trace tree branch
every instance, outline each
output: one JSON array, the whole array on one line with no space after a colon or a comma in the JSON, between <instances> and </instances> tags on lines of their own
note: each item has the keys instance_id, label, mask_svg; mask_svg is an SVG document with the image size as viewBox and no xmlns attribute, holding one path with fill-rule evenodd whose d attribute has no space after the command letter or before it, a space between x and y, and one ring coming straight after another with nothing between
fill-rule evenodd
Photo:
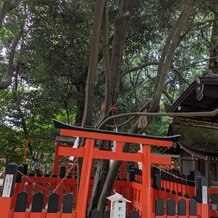
<instances>
[{"instance_id":1,"label":"tree branch","mask_svg":"<svg viewBox=\"0 0 218 218\"><path fill-rule=\"evenodd\" d=\"M0 89L4 89L8 88L9 84L10 86L12 82L13 73L15 69L14 68L14 61L16 50L16 48L20 39L20 34L15 40L13 43L9 56L8 67L5 77L4 82L3 80L0 84Z\"/></svg>"},{"instance_id":2,"label":"tree branch","mask_svg":"<svg viewBox=\"0 0 218 218\"><path fill-rule=\"evenodd\" d=\"M96 75L98 59L99 55L99 47L100 35L103 19L104 12L106 1L107 0L96 0L95 9L94 20L93 29L93 33L91 43L91 48L89 64L89 68L87 80L86 91L84 114L83 118L82 125L90 125L92 121L93 104L94 98L94 92Z\"/></svg>"},{"instance_id":3,"label":"tree branch","mask_svg":"<svg viewBox=\"0 0 218 218\"><path fill-rule=\"evenodd\" d=\"M2 7L0 11L0 29L2 28L3 22L6 16L9 11L14 9L15 8L20 4L21 0L11 1L13 0L5 0Z\"/></svg>"},{"instance_id":4,"label":"tree branch","mask_svg":"<svg viewBox=\"0 0 218 218\"><path fill-rule=\"evenodd\" d=\"M159 62L148 62L146 63L142 63L142 64L137 66L125 71L125 72L122 73L121 77L125 76L126 74L140 70L148 66L158 65L157 66L159 65Z\"/></svg>"},{"instance_id":5,"label":"tree branch","mask_svg":"<svg viewBox=\"0 0 218 218\"><path fill-rule=\"evenodd\" d=\"M112 48L111 60L111 64L112 82L112 94L111 92L112 98L112 104L114 104L117 100L118 95L120 86L121 72L121 66L123 53L124 47L124 43L126 35L126 32L129 15L129 0L120 0L119 12L115 20L114 37Z\"/></svg>"},{"instance_id":6,"label":"tree branch","mask_svg":"<svg viewBox=\"0 0 218 218\"><path fill-rule=\"evenodd\" d=\"M159 104L164 87L165 82L167 74L169 69L179 41L181 33L187 22L191 14L191 13L198 1L194 1L190 0L185 6L180 15L178 19L172 28L169 34L165 45L163 49L158 69L156 84L155 86L153 100L149 109L150 112L158 111L159 107Z\"/></svg>"},{"instance_id":7,"label":"tree branch","mask_svg":"<svg viewBox=\"0 0 218 218\"><path fill-rule=\"evenodd\" d=\"M212 111L202 112L179 112L175 113L157 112L137 112L125 113L112 116L106 119L101 123L100 127L109 121L109 120L118 118L122 117L135 116L141 116L158 117L162 116L175 117L212 117L210 116L214 117L214 116L218 115L218 109L216 109Z\"/></svg>"}]
</instances>

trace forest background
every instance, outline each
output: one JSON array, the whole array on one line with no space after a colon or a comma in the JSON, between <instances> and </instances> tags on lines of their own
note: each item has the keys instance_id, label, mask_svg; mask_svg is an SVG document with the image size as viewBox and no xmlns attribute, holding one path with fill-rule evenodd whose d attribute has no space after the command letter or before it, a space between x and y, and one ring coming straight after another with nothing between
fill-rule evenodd
<instances>
[{"instance_id":1,"label":"forest background","mask_svg":"<svg viewBox=\"0 0 218 218\"><path fill-rule=\"evenodd\" d=\"M217 75L218 71L218 0L212 0L145 0L99 0L93 1L83 0L0 0L0 148L1 168L8 162L22 163L25 149L25 140L29 139L27 160L34 171L38 166L43 167L45 171L49 171L52 163L52 155L54 151L54 139L57 133L53 126L52 119L79 126L83 126L156 135L166 135L170 119L166 117L153 118L144 116L127 118L113 119L105 125L101 125L105 119L115 114L142 111L154 112L163 111L178 98L197 76L201 76L208 68ZM108 162L103 161L98 163L97 180L103 181L94 188L105 189L105 179L107 174L113 179L120 165L116 161L108 173ZM102 211L104 206L98 204L98 199L104 199L105 193L100 191L101 196L93 196L94 202L89 208L97 207ZM110 145L104 144L102 149L110 149Z\"/></svg>"}]
</instances>

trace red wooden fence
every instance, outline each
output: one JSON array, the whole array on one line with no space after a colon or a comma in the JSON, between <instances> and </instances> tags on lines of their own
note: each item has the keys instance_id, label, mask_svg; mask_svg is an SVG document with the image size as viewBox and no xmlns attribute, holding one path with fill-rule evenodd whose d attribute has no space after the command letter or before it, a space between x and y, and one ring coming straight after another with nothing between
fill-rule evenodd
<instances>
[{"instance_id":1,"label":"red wooden fence","mask_svg":"<svg viewBox=\"0 0 218 218\"><path fill-rule=\"evenodd\" d=\"M57 173L58 171L62 172L60 177L33 177L24 175L20 176L21 172L17 172L17 167L13 163L6 168L6 177L4 185L3 192L6 196L0 198L0 210L3 218L12 218L17 217L34 218L38 217L59 218L73 217L78 218L85 218L87 205L90 199L90 195L93 182L92 177L92 169L93 159L109 159L118 160L126 162L142 162L142 172L138 175L131 171L127 182L125 174L121 171L119 178L124 179L115 181L113 188L127 199L131 200L131 204L127 207L129 217L156 218L170 217L209 218L209 206L208 202L198 202L191 197L195 193L199 199L208 192L202 191L201 187L208 187L203 184L198 188L199 192L193 187L174 181L165 180L165 179L158 180L158 176L155 177L151 171L152 165L157 164L171 164L171 158L151 153L150 147L154 145L168 147L172 146L174 141L178 137L153 137L122 133L117 133L106 131L85 129L68 126L60 123L56 123L56 127L61 130L59 135L85 138L85 146L78 148L65 147L59 142L57 143L56 156L53 172ZM68 178L64 168L58 169L60 156L71 156L83 158L83 163L79 187L77 187L77 180L74 178ZM116 141L116 151L108 151L98 150L95 140L101 140ZM130 153L122 151L123 143L134 143L143 145L142 153ZM92 217L98 218L98 211L94 211ZM153 184L159 182L160 189L157 189ZM15 183L17 174L20 179L19 183ZM186 192L190 197L185 197ZM182 196L178 195L181 191Z\"/></svg>"}]
</instances>

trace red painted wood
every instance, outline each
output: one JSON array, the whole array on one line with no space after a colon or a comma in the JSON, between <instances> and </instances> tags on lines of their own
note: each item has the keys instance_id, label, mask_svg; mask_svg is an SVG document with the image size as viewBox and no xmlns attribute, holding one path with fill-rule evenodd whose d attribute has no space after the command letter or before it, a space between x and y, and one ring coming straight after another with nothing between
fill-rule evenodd
<instances>
[{"instance_id":1,"label":"red painted wood","mask_svg":"<svg viewBox=\"0 0 218 218\"><path fill-rule=\"evenodd\" d=\"M32 212L31 211L30 216L29 218L46 218L46 213L44 212L39 213L37 212Z\"/></svg>"},{"instance_id":2,"label":"red painted wood","mask_svg":"<svg viewBox=\"0 0 218 218\"><path fill-rule=\"evenodd\" d=\"M165 164L170 165L171 163L171 157L169 157L158 155L153 154L149 155L151 156L151 163L161 164Z\"/></svg>"},{"instance_id":3,"label":"red painted wood","mask_svg":"<svg viewBox=\"0 0 218 218\"><path fill-rule=\"evenodd\" d=\"M94 151L93 158L100 159L116 160L129 161L129 160L137 162L141 162L143 157L143 155L139 153L130 153L118 152L118 153L110 151L105 151L97 149L94 149Z\"/></svg>"},{"instance_id":4,"label":"red painted wood","mask_svg":"<svg viewBox=\"0 0 218 218\"><path fill-rule=\"evenodd\" d=\"M14 212L13 217L14 218L29 218L30 216L30 212Z\"/></svg>"},{"instance_id":5,"label":"red painted wood","mask_svg":"<svg viewBox=\"0 0 218 218\"><path fill-rule=\"evenodd\" d=\"M67 156L65 157L70 156L82 157L84 156L85 148L83 147L78 148L66 147L59 147L58 151L58 155L61 156Z\"/></svg>"},{"instance_id":6,"label":"red painted wood","mask_svg":"<svg viewBox=\"0 0 218 218\"><path fill-rule=\"evenodd\" d=\"M12 199L13 198L1 197L0 200L0 216L3 218L11 218L10 214L10 210Z\"/></svg>"},{"instance_id":7,"label":"red painted wood","mask_svg":"<svg viewBox=\"0 0 218 218\"><path fill-rule=\"evenodd\" d=\"M79 216L77 216L73 213L74 214L70 214L62 213L62 214L61 218L76 218L74 217L79 218ZM81 216L81 218L82 218L82 217Z\"/></svg>"},{"instance_id":8,"label":"red painted wood","mask_svg":"<svg viewBox=\"0 0 218 218\"><path fill-rule=\"evenodd\" d=\"M163 216L155 216L155 218L169 218L165 215Z\"/></svg>"},{"instance_id":9,"label":"red painted wood","mask_svg":"<svg viewBox=\"0 0 218 218\"><path fill-rule=\"evenodd\" d=\"M210 217L209 214L209 205L207 204L198 204L199 208L198 206L198 214L201 214L202 218L209 218Z\"/></svg>"},{"instance_id":10,"label":"red painted wood","mask_svg":"<svg viewBox=\"0 0 218 218\"><path fill-rule=\"evenodd\" d=\"M178 218L189 218L189 215L185 216L178 216Z\"/></svg>"},{"instance_id":11,"label":"red painted wood","mask_svg":"<svg viewBox=\"0 0 218 218\"><path fill-rule=\"evenodd\" d=\"M218 211L212 210L210 212L210 217L218 217Z\"/></svg>"},{"instance_id":12,"label":"red painted wood","mask_svg":"<svg viewBox=\"0 0 218 218\"><path fill-rule=\"evenodd\" d=\"M210 188L209 189L209 193L212 194L218 195L218 188L216 187L217 188L213 187L212 187Z\"/></svg>"},{"instance_id":13,"label":"red painted wood","mask_svg":"<svg viewBox=\"0 0 218 218\"><path fill-rule=\"evenodd\" d=\"M53 175L57 175L58 174L58 170L60 158L58 155L59 148L60 146L60 142L57 142L55 148L55 154L53 168L52 173Z\"/></svg>"},{"instance_id":14,"label":"red painted wood","mask_svg":"<svg viewBox=\"0 0 218 218\"><path fill-rule=\"evenodd\" d=\"M94 140L90 139L87 139L86 142L86 150L84 155L82 169L80 183L78 195L77 204L76 209L78 217L85 217L86 211L87 201L88 197L90 178L89 180L91 173L92 161L94 145Z\"/></svg>"},{"instance_id":15,"label":"red painted wood","mask_svg":"<svg viewBox=\"0 0 218 218\"><path fill-rule=\"evenodd\" d=\"M48 213L46 214L46 218L61 218L62 214L60 212L58 213Z\"/></svg>"},{"instance_id":16,"label":"red painted wood","mask_svg":"<svg viewBox=\"0 0 218 218\"><path fill-rule=\"evenodd\" d=\"M133 208L138 210L142 218L197 218L194 216L154 216L154 201L158 198L162 198L165 200L171 198L178 202L182 197L177 195L171 194L172 190L179 191L184 195L186 193L191 196L195 195L195 188L181 184L174 183L170 181L161 181L162 187L170 189L170 193L159 190L153 190L151 187L150 171L151 163L166 164L170 164L172 160L168 157L164 157L153 154L150 153L150 145L159 145L167 147L171 146L173 142L157 139L152 139L129 136L111 135L101 133L87 132L71 130L61 130L61 134L66 135L70 134L70 136L75 135L87 138L85 147L75 148L63 147L61 143L57 145L56 157L53 172L57 174L59 159L61 155L68 156L73 156L84 157L80 185L79 194L77 188L77 179L70 179L34 177L23 177L21 183L15 186L13 198L5 201L0 198L0 218L2 214L1 211L3 211L3 218L53 218L81 218L85 217L86 205L90 201L93 182L90 178L92 174L91 169L93 166L93 159L112 159L136 162L142 162L143 166L142 175L135 175L135 177L138 182L122 181L115 181L113 186L116 191L131 201L131 205L128 204L128 212ZM17 193L24 190L24 184L29 195L28 200L29 206L32 201L32 196L34 192L43 191L44 195L44 207L48 202L48 194L55 191L61 195L59 209L63 200L63 195L72 191L74 195L74 200L78 199L75 211L71 214L61 214L63 213L47 214L46 212L38 213L32 213L28 212L24 213L12 213L9 209L15 207L15 201ZM109 151L103 151L93 147L96 145L93 139L113 140L117 141L117 147L115 152ZM131 142L139 144L144 144L142 153L126 153L122 152L122 142ZM198 204L198 218L208 218L208 205L202 205ZM122 179L126 176L125 167L121 167L120 178ZM218 193L218 189L210 189L211 193L216 194ZM189 203L190 199L185 199L187 204L187 213L189 210ZM76 175L76 169L73 169L71 173ZM35 186L32 184L40 184L40 186Z\"/></svg>"}]
</instances>

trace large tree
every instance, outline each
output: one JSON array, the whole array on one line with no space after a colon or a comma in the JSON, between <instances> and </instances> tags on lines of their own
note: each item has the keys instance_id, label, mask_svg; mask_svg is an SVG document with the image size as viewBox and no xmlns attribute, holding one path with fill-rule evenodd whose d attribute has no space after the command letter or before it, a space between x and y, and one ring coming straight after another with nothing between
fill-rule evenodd
<instances>
[{"instance_id":1,"label":"large tree","mask_svg":"<svg viewBox=\"0 0 218 218\"><path fill-rule=\"evenodd\" d=\"M57 0L51 1L13 1L5 0L1 7L2 16L0 34L1 43L0 76L1 126L0 132L9 129L22 131L26 134L41 134L51 130L51 119L55 118L65 122L98 128L111 129L117 127L123 131L162 134L167 121L160 118L152 120L148 117L133 117L129 120L120 119L120 126L114 120L105 125L101 125L104 120L115 113L138 111L156 111L163 110L163 102L168 100L171 104L182 90L183 91L196 75L200 74L208 65L208 59L211 60L210 67L216 74L217 58L217 13L214 9L217 5L216 1L208 1L204 4L198 4L199 1L184 0L178 2L173 0L153 1L136 0L132 1L123 0L117 1L108 0L98 1L76 1L72 0L66 1ZM107 176L108 162L99 161L93 193L90 209L97 208L102 211L121 162L114 162ZM102 143L100 149L110 149L110 144ZM17 3L9 8L7 4ZM128 150L128 145L124 145L124 150ZM5 6L7 13L2 13Z\"/></svg>"}]
</instances>

